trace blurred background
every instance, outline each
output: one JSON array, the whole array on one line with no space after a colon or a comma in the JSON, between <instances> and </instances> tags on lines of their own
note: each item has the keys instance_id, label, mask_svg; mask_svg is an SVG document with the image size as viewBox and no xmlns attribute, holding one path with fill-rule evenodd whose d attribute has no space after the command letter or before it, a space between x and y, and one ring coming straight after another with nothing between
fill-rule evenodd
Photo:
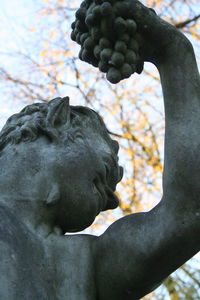
<instances>
[{"instance_id":1,"label":"blurred background","mask_svg":"<svg viewBox=\"0 0 200 300\"><path fill-rule=\"evenodd\" d=\"M1 91L0 104L0 127L2 127L8 117L22 109L26 105L36 102L45 102L59 96L63 97L68 95L72 105L86 105L97 111L102 117L112 135L120 144L120 163L124 168L124 177L117 189L117 193L121 201L118 209L101 213L97 218L95 222L86 232L99 235L113 222L120 217L132 213L142 211L148 211L160 201L162 194L162 180L164 128L164 114L159 75L155 67L150 64L146 64L142 75L135 74L116 85L112 85L105 79L105 75L96 68L78 59L79 46L70 40L71 29L70 27L81 1L77 0L9 0L0 0L0 87ZM198 65L200 61L200 6L198 0L143 0L142 3L155 9L158 15L173 24L183 32L193 44ZM193 300L200 299L200 262L199 255L196 256L167 278L157 290L142 299L149 299L176 300L180 299Z\"/></svg>"}]
</instances>

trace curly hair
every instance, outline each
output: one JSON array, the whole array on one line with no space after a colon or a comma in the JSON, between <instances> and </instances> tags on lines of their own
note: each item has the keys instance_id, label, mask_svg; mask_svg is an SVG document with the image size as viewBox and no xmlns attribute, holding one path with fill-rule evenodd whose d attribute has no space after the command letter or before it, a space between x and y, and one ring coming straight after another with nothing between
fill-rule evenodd
<instances>
[{"instance_id":1,"label":"curly hair","mask_svg":"<svg viewBox=\"0 0 200 300\"><path fill-rule=\"evenodd\" d=\"M41 135L46 136L51 142L55 141L59 141L59 137L64 134L66 135L73 140L73 136L74 128L78 127L80 131L83 128L91 127L98 131L109 143L111 140L108 135L108 131L101 117L93 110L82 106L69 106L69 97L60 98L60 97L45 103L36 103L27 106L18 113L11 116L7 121L0 134L0 151L8 144L17 144L21 142L31 142L37 139ZM63 134L62 125L65 125L65 129Z\"/></svg>"}]
</instances>

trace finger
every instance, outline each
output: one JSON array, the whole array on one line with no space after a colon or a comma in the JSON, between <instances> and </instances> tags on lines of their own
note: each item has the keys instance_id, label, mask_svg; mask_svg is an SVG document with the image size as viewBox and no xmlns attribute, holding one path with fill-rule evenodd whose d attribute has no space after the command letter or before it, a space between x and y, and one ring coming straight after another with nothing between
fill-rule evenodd
<instances>
[{"instance_id":1,"label":"finger","mask_svg":"<svg viewBox=\"0 0 200 300\"><path fill-rule=\"evenodd\" d=\"M153 9L148 8L138 1L136 0L131 0L129 2L131 13L133 16L138 26L138 31L146 35L146 36L150 36L152 39L161 41L163 38L163 40L171 36L171 33L175 31L175 27L163 20L157 15Z\"/></svg>"}]
</instances>

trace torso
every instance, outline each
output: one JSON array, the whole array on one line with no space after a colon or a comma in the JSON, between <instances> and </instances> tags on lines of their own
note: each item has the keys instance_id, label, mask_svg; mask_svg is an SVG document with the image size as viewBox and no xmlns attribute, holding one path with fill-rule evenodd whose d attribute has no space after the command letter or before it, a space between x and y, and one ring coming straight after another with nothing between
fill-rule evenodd
<instances>
[{"instance_id":1,"label":"torso","mask_svg":"<svg viewBox=\"0 0 200 300\"><path fill-rule=\"evenodd\" d=\"M0 265L0 299L7 300L28 300L32 299L45 300L94 300L98 299L95 283L95 274L92 247L93 242L97 237L86 235L58 236L54 235L50 236L45 239L41 239L29 232L23 224L18 222L12 214L4 209L0 208L0 252L1 256Z\"/></svg>"},{"instance_id":2,"label":"torso","mask_svg":"<svg viewBox=\"0 0 200 300\"><path fill-rule=\"evenodd\" d=\"M99 238L91 235L73 235L59 236L52 234L44 238L29 231L27 227L21 222L8 210L0 206L0 300L102 300L133 300L140 299L145 292L141 289L129 291L125 288L121 288L122 283L120 279L123 275L111 272L114 268L115 260L114 256L105 258L105 251L111 247L109 243L100 248ZM151 285L147 288L146 293L151 291ZM110 265L110 260L114 263Z\"/></svg>"},{"instance_id":3,"label":"torso","mask_svg":"<svg viewBox=\"0 0 200 300\"><path fill-rule=\"evenodd\" d=\"M93 240L97 238L89 235L74 235L72 236L50 237L48 241L52 248L52 263L54 262L56 267L54 271L55 273L54 278L57 278L56 287L56 297L53 299L64 300L62 299L73 300L97 300L97 294L95 282L95 275L93 255L92 246Z\"/></svg>"}]
</instances>

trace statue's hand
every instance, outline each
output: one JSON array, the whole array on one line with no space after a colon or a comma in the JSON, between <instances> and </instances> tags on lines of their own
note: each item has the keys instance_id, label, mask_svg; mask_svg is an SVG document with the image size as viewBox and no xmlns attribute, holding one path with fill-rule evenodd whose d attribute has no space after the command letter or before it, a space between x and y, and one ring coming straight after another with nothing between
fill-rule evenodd
<instances>
[{"instance_id":1,"label":"statue's hand","mask_svg":"<svg viewBox=\"0 0 200 300\"><path fill-rule=\"evenodd\" d=\"M134 20L137 24L137 29L142 41L139 53L142 61L148 61L157 64L166 60L170 53L174 53L175 56L178 50L180 55L181 46L190 44L189 40L174 26L165 21L159 17L153 9L145 7L143 4L136 0L127 0L130 6L130 10Z\"/></svg>"},{"instance_id":2,"label":"statue's hand","mask_svg":"<svg viewBox=\"0 0 200 300\"><path fill-rule=\"evenodd\" d=\"M158 17L154 11L146 7L136 0L122 0L116 1L110 0L106 1L98 0L84 0L76 13L76 20L72 24L72 30L71 38L82 46L79 55L80 59L89 63L96 67L101 71L106 73L107 79L112 83L117 83L122 79L130 77L134 72L141 73L143 69L143 65L144 61L149 61L156 64L160 59L164 59L166 51L173 45L179 42L180 38L183 39L184 37L176 28Z\"/></svg>"}]
</instances>

